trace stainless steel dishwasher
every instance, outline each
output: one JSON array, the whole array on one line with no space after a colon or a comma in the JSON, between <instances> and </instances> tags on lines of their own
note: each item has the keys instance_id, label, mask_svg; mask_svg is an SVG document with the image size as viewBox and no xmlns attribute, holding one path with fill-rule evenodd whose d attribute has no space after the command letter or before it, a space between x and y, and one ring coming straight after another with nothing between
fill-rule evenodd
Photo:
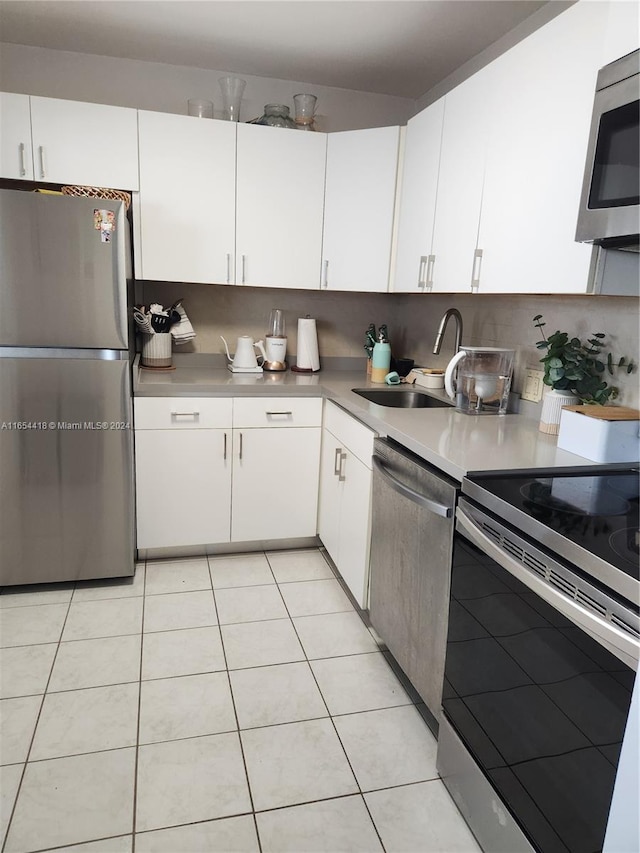
<instances>
[{"instance_id":1,"label":"stainless steel dishwasher","mask_svg":"<svg viewBox=\"0 0 640 853\"><path fill-rule=\"evenodd\" d=\"M436 733L440 717L447 633L448 608L454 527L454 513L459 484L400 445L389 439L376 439L374 443L373 470L372 537L370 563L370 619L372 625L425 703L430 713L428 721Z\"/></svg>"}]
</instances>

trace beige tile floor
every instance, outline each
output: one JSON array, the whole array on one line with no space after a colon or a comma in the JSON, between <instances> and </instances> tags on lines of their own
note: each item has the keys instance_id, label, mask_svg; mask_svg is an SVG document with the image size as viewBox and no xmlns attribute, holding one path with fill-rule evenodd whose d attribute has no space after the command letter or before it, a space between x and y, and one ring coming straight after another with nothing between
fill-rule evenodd
<instances>
[{"instance_id":1,"label":"beige tile floor","mask_svg":"<svg viewBox=\"0 0 640 853\"><path fill-rule=\"evenodd\" d=\"M372 635L350 603L320 549L140 563L134 579L5 589L0 595L0 838L7 853L59 850L80 853L346 853L478 853L479 848L436 775L436 742Z\"/></svg>"}]
</instances>

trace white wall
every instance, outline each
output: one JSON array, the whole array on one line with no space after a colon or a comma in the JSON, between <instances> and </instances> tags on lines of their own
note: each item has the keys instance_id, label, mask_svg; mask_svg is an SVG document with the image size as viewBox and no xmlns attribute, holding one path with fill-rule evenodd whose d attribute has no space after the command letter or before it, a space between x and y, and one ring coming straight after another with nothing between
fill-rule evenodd
<instances>
[{"instance_id":1,"label":"white wall","mask_svg":"<svg viewBox=\"0 0 640 853\"><path fill-rule=\"evenodd\" d=\"M136 60L123 59L4 43L0 45L0 90L4 91L121 106L181 114L187 114L187 99L205 98L214 102L214 117L222 118L222 98L217 79L230 73L223 70L215 71ZM302 91L317 95L317 126L319 130L332 131L404 124L413 111L414 100L247 75L235 75L247 80L240 112L240 121L247 121L263 114L264 104L281 103L289 105L293 116L293 95Z\"/></svg>"}]
</instances>

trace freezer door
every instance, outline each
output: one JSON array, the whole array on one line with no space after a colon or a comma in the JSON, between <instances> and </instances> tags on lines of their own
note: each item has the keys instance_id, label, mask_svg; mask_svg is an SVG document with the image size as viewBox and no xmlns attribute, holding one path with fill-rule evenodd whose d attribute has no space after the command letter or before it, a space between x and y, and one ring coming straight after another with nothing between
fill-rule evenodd
<instances>
[{"instance_id":1,"label":"freezer door","mask_svg":"<svg viewBox=\"0 0 640 853\"><path fill-rule=\"evenodd\" d=\"M49 195L2 189L0 193L0 346L31 346L123 349L127 347L126 257L128 224L122 202Z\"/></svg>"},{"instance_id":2,"label":"freezer door","mask_svg":"<svg viewBox=\"0 0 640 853\"><path fill-rule=\"evenodd\" d=\"M130 416L129 366L127 361L67 358L0 358L0 584L9 585L132 575L134 570L134 513Z\"/></svg>"}]
</instances>

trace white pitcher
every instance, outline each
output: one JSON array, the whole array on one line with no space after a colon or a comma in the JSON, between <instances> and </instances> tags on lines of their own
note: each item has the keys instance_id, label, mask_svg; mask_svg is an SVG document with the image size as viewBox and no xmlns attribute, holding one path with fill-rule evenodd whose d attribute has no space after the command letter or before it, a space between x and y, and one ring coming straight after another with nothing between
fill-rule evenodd
<instances>
[{"instance_id":1,"label":"white pitcher","mask_svg":"<svg viewBox=\"0 0 640 853\"><path fill-rule=\"evenodd\" d=\"M245 335L237 338L235 356L230 355L228 346L224 337L220 336L224 343L227 357L229 362L234 368L246 370L256 369L264 362L266 355L262 341L254 342L250 336ZM259 365L258 363L254 348L259 348L262 361Z\"/></svg>"}]
</instances>

